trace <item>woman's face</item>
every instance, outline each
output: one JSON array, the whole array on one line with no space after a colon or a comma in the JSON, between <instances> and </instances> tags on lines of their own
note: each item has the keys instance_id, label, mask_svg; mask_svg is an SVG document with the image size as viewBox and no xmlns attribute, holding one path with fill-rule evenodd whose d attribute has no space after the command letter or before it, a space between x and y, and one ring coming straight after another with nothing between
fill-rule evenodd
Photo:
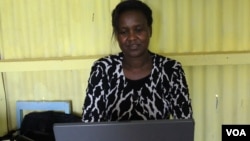
<instances>
[{"instance_id":1,"label":"woman's face","mask_svg":"<svg viewBox=\"0 0 250 141\"><path fill-rule=\"evenodd\" d=\"M151 35L151 28L147 25L147 21L145 16L141 12L137 11L126 11L120 15L119 22L118 29L116 32L116 37L118 41L120 47L125 56L134 57L138 57L148 52L148 48Z\"/></svg>"}]
</instances>

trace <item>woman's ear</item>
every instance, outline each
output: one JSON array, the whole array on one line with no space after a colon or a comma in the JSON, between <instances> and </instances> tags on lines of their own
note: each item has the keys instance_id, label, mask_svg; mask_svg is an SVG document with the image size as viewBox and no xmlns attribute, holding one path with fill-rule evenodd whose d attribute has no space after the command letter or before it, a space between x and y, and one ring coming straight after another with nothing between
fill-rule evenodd
<instances>
[{"instance_id":1,"label":"woman's ear","mask_svg":"<svg viewBox=\"0 0 250 141\"><path fill-rule=\"evenodd\" d=\"M150 32L149 30L150 34L150 38L152 35L152 27L149 27Z\"/></svg>"},{"instance_id":2,"label":"woman's ear","mask_svg":"<svg viewBox=\"0 0 250 141\"><path fill-rule=\"evenodd\" d=\"M112 34L112 39L118 40L117 39L117 34L114 30Z\"/></svg>"}]
</instances>

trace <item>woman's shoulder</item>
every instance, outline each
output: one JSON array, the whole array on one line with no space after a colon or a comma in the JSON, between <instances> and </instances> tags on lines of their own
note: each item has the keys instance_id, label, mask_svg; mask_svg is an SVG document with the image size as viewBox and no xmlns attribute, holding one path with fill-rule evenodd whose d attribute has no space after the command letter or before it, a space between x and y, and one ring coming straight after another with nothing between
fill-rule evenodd
<instances>
[{"instance_id":1,"label":"woman's shoulder","mask_svg":"<svg viewBox=\"0 0 250 141\"><path fill-rule=\"evenodd\" d=\"M151 54L153 57L153 61L155 65L164 65L162 66L166 67L181 66L181 63L177 60L170 57L169 57L159 54L151 52Z\"/></svg>"},{"instance_id":2,"label":"woman's shoulder","mask_svg":"<svg viewBox=\"0 0 250 141\"><path fill-rule=\"evenodd\" d=\"M122 54L120 53L115 54L107 55L98 59L94 62L94 65L103 65L107 66L108 65L121 64L122 60Z\"/></svg>"}]
</instances>

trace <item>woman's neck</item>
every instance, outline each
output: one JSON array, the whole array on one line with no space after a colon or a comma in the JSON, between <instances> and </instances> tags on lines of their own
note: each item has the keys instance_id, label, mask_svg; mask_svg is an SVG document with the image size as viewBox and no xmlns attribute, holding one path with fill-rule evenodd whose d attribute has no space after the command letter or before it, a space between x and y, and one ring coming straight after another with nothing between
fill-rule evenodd
<instances>
[{"instance_id":1,"label":"woman's neck","mask_svg":"<svg viewBox=\"0 0 250 141\"><path fill-rule=\"evenodd\" d=\"M124 73L126 77L132 80L135 80L140 79L150 74L153 66L151 55L149 53L140 57L134 58L128 58L125 56L124 55L123 65L122 65Z\"/></svg>"},{"instance_id":2,"label":"woman's neck","mask_svg":"<svg viewBox=\"0 0 250 141\"><path fill-rule=\"evenodd\" d=\"M142 68L147 65L150 64L151 64L152 60L150 54L148 53L145 54L139 57L128 57L124 56L123 61L123 67L128 68L126 69L131 69Z\"/></svg>"}]
</instances>

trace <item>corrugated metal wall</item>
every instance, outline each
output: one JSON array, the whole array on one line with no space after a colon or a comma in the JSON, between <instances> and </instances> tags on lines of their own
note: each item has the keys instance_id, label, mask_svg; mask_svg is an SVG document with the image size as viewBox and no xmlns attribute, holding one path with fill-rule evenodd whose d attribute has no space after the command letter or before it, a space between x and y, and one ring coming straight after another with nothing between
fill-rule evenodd
<instances>
[{"instance_id":1,"label":"corrugated metal wall","mask_svg":"<svg viewBox=\"0 0 250 141\"><path fill-rule=\"evenodd\" d=\"M119 49L111 36L112 32L110 15L112 10L119 0L107 0L103 1L99 0L0 0L0 54L2 60L18 60L44 58L77 57L82 56L86 57L96 55L104 55L117 52ZM158 53L169 54L198 53L200 54L232 52L250 52L250 0L143 0L152 7L154 16L153 31L150 49ZM203 65L187 65L183 64L188 79L194 112L195 123L195 141L221 141L221 124L230 123L250 123L250 114L249 110L250 88L250 65L241 63L234 65L208 65L206 63ZM10 129L16 127L15 116L15 104L16 100L73 100L73 111L81 114L81 110L84 98L89 69L79 70L64 70L60 71L54 70L29 71L30 65L27 71L2 72L3 77L0 88L1 112L5 113L5 106L7 106L8 126ZM1 114L0 119L1 129L2 133L6 132L6 114Z\"/></svg>"}]
</instances>

